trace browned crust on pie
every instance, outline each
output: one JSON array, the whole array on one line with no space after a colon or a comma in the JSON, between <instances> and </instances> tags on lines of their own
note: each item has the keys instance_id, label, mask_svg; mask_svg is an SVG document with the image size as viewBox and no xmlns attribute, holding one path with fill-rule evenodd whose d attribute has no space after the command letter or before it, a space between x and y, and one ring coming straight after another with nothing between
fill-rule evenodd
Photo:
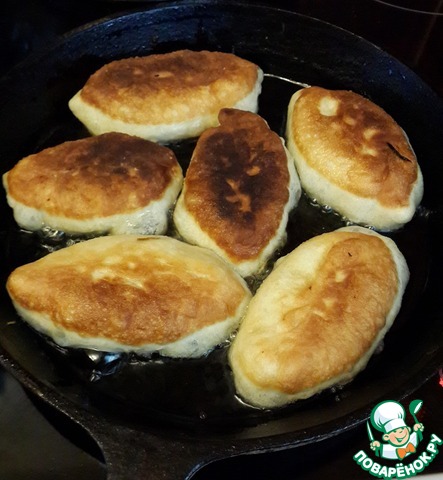
<instances>
[{"instance_id":1,"label":"browned crust on pie","mask_svg":"<svg viewBox=\"0 0 443 480\"><path fill-rule=\"evenodd\" d=\"M8 195L21 204L58 216L81 220L129 212L145 207L152 201L160 199L166 189L177 175L182 176L181 169L172 150L168 148L143 139L119 133L110 133L63 143L24 158L7 174Z\"/></svg>"},{"instance_id":2,"label":"browned crust on pie","mask_svg":"<svg viewBox=\"0 0 443 480\"><path fill-rule=\"evenodd\" d=\"M294 142L307 164L325 178L342 189L358 196L375 199L382 205L389 208L404 207L409 205L411 192L417 180L418 168L416 157L403 130L384 110L369 100L351 91L335 90L328 90L318 87L311 87L302 90L293 108L291 124L289 130Z\"/></svg>"},{"instance_id":3,"label":"browned crust on pie","mask_svg":"<svg viewBox=\"0 0 443 480\"><path fill-rule=\"evenodd\" d=\"M275 235L281 222L282 214L288 201L290 176L287 164L287 156L281 140L277 134L271 131L265 121L256 114L233 109L223 109L219 115L220 126L206 131L202 134L197 144L185 178L184 201L186 208L203 231L233 259L242 260L254 258Z\"/></svg>"},{"instance_id":4,"label":"browned crust on pie","mask_svg":"<svg viewBox=\"0 0 443 480\"><path fill-rule=\"evenodd\" d=\"M112 118L134 124L164 124L184 122L199 116L217 113L221 108L234 105L252 91L258 79L258 68L255 64L229 53L204 51L179 50L170 53L128 58L111 62L101 68L89 78L81 91L82 100Z\"/></svg>"},{"instance_id":5,"label":"browned crust on pie","mask_svg":"<svg viewBox=\"0 0 443 480\"><path fill-rule=\"evenodd\" d=\"M399 283L396 265L389 249L380 238L370 235L337 231L317 237L305 243L303 256L296 250L287 256L264 282L251 302L231 351L231 359L235 371L245 377L258 389L270 390L292 395L315 388L335 378L345 377L373 346L379 332L385 327L386 319L399 289ZM309 247L315 256L315 250L327 248L320 261L310 268ZM272 313L267 311L272 304Z\"/></svg>"},{"instance_id":6,"label":"browned crust on pie","mask_svg":"<svg viewBox=\"0 0 443 480\"><path fill-rule=\"evenodd\" d=\"M226 264L213 254L198 247L190 246L168 237L141 237L129 235L121 236L101 237L60 250L47 256L36 262L19 267L9 277L7 287L11 298L22 308L32 313L49 317L55 328L61 328L84 337L102 338L127 345L162 344L173 342L202 328L224 320L235 315L239 306L249 295L247 288Z\"/></svg>"}]
</instances>

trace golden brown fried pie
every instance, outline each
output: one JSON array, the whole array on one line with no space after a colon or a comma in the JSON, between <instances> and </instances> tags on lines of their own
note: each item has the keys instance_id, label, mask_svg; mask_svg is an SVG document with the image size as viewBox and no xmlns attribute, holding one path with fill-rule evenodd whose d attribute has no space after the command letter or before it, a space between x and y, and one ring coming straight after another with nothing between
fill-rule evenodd
<instances>
[{"instance_id":1,"label":"golden brown fried pie","mask_svg":"<svg viewBox=\"0 0 443 480\"><path fill-rule=\"evenodd\" d=\"M18 314L35 329L47 335L60 345L114 352L129 351L147 354L156 350L167 357L194 357L202 355L226 339L237 326L250 298L250 293L245 283L229 266L210 251L183 243L169 237L153 236L117 235L92 239L49 254L36 262L19 267L8 277L7 288Z\"/></svg>"},{"instance_id":2,"label":"golden brown fried pie","mask_svg":"<svg viewBox=\"0 0 443 480\"><path fill-rule=\"evenodd\" d=\"M318 87L309 87L296 92L291 99L288 110L287 133L287 146L294 158L303 189L321 204L329 206L353 222L386 231L397 229L411 220L423 194L423 179L416 157L403 130L385 111L367 99L353 92L328 90Z\"/></svg>"},{"instance_id":3,"label":"golden brown fried pie","mask_svg":"<svg viewBox=\"0 0 443 480\"><path fill-rule=\"evenodd\" d=\"M233 109L223 109L219 115L220 126L205 131L198 140L186 176L183 189L174 212L174 223L180 235L188 242L210 248L230 263L243 276L252 275L260 270L278 246L284 242L289 211L297 204L301 190L292 159L285 148L281 138L270 130L266 122L256 114Z\"/></svg>"},{"instance_id":4,"label":"golden brown fried pie","mask_svg":"<svg viewBox=\"0 0 443 480\"><path fill-rule=\"evenodd\" d=\"M18 224L25 229L38 230L46 226L70 233L108 232L113 233L161 234L165 232L168 224L168 211L175 202L182 185L183 175L174 153L168 148L146 140L120 133L111 133L63 143L24 158L13 168L2 177L9 205L13 208L14 216Z\"/></svg>"},{"instance_id":5,"label":"golden brown fried pie","mask_svg":"<svg viewBox=\"0 0 443 480\"><path fill-rule=\"evenodd\" d=\"M257 111L257 100L260 93L263 73L257 65L232 54L218 52L182 50L169 53L130 58L114 61L104 66L91 76L83 87L69 102L69 106L73 113L88 129L93 135L111 131L119 131L162 143L197 136L207 128L216 125L218 113L221 108L230 107L253 111Z\"/></svg>"},{"instance_id":6,"label":"golden brown fried pie","mask_svg":"<svg viewBox=\"0 0 443 480\"><path fill-rule=\"evenodd\" d=\"M275 407L287 404L295 400L307 398L328 387L347 382L362 370L392 324L399 310L409 274L405 259L392 240L368 229L355 226L344 228L312 238L278 261L274 269L264 281L251 301L229 353L237 392L250 404L261 407Z\"/></svg>"}]
</instances>

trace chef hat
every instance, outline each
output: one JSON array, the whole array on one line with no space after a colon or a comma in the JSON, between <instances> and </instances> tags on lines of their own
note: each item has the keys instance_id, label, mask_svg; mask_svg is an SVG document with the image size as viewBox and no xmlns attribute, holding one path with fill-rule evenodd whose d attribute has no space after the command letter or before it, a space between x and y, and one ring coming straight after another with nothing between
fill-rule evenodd
<instances>
[{"instance_id":1,"label":"chef hat","mask_svg":"<svg viewBox=\"0 0 443 480\"><path fill-rule=\"evenodd\" d=\"M373 410L371 416L371 422L376 429L382 432L388 433L398 428L407 427L404 421L405 411L401 404L394 401L386 401L377 405Z\"/></svg>"}]
</instances>

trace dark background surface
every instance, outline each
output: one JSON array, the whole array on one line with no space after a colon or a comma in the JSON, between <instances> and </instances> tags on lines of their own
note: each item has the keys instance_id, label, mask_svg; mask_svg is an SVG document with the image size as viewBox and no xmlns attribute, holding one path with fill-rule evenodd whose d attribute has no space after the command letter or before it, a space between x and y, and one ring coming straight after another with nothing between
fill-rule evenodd
<instances>
[{"instance_id":1,"label":"dark background surface","mask_svg":"<svg viewBox=\"0 0 443 480\"><path fill-rule=\"evenodd\" d=\"M27 394L11 376L0 369L0 480L41 479L106 479L106 468L99 450L94 443L84 432L37 399ZM282 0L273 2L257 1L252 3L269 4L309 15L327 21L366 38L410 67L443 98L443 0L390 0L385 2L376 0ZM157 5L162 2L103 1L83 0L72 1L40 0L3 0L0 6L0 74L4 73L29 54L42 48L71 29L113 13ZM205 467L193 477L198 480L234 478L277 479L281 480L338 478L367 479L372 477L360 469L351 458L361 449L368 451L369 447L365 426L360 426L346 433L317 444L281 452L242 457L221 461ZM437 371L417 392L402 402L405 407L415 398L423 399L424 405L419 418L425 426L425 441L432 432L443 439L443 384ZM443 452L423 473L443 473Z\"/></svg>"},{"instance_id":2,"label":"dark background surface","mask_svg":"<svg viewBox=\"0 0 443 480\"><path fill-rule=\"evenodd\" d=\"M249 0L249 3L266 4L312 16L344 28L372 42L414 70L443 97L443 0L266 0ZM59 35L86 23L108 15L133 9L150 8L164 2L120 0L109 1L101 0L3 0L0 4L0 74L30 53L45 46Z\"/></svg>"}]
</instances>

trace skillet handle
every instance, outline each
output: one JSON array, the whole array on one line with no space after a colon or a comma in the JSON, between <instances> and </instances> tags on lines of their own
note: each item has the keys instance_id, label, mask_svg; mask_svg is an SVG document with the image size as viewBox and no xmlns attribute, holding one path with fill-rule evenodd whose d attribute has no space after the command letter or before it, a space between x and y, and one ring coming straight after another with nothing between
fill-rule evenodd
<instances>
[{"instance_id":1,"label":"skillet handle","mask_svg":"<svg viewBox=\"0 0 443 480\"><path fill-rule=\"evenodd\" d=\"M158 436L147 432L135 430L130 428L109 423L105 420L94 417L81 424L92 436L103 452L107 469L107 480L189 480L200 468L214 460L230 456L224 447L214 452L212 447L203 441L179 438L179 432L174 438L174 433L165 429L165 435ZM226 451L224 456L222 450Z\"/></svg>"}]
</instances>

